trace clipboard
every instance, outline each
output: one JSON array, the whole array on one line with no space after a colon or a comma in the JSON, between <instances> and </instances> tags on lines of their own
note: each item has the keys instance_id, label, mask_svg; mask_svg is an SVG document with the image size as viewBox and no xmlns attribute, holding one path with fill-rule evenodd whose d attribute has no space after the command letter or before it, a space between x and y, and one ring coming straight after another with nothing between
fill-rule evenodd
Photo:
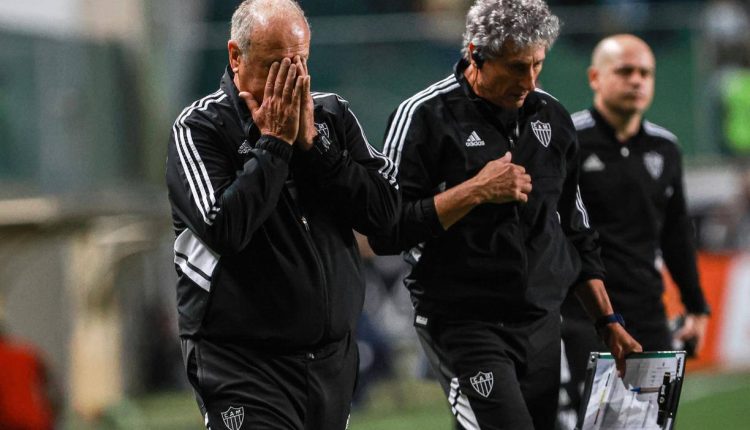
<instances>
[{"instance_id":1,"label":"clipboard","mask_svg":"<svg viewBox=\"0 0 750 430\"><path fill-rule=\"evenodd\" d=\"M576 430L673 430L684 376L685 351L657 351L631 354L626 360L626 372L624 380L617 375L614 358L610 353L592 352L589 359L585 384Z\"/></svg>"}]
</instances>

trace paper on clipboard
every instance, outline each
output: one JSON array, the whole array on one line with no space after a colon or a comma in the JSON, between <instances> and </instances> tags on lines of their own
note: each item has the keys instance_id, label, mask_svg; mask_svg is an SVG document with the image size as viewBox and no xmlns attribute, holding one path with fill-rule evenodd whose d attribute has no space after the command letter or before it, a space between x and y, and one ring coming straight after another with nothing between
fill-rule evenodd
<instances>
[{"instance_id":1,"label":"paper on clipboard","mask_svg":"<svg viewBox=\"0 0 750 430\"><path fill-rule=\"evenodd\" d=\"M618 377L614 359L611 354L595 352L591 354L588 367L588 374L577 429L582 430L667 430L672 428L679 398L686 354L682 351L642 352L628 356L626 364L626 374L624 380Z\"/></svg>"}]
</instances>

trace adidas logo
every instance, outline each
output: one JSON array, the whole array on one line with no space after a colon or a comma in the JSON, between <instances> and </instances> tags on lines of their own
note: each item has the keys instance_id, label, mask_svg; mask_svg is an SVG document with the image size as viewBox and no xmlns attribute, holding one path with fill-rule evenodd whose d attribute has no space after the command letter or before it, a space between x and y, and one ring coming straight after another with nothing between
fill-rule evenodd
<instances>
[{"instance_id":1,"label":"adidas logo","mask_svg":"<svg viewBox=\"0 0 750 430\"><path fill-rule=\"evenodd\" d=\"M250 145L246 139L240 146L238 149L238 153L242 155L248 154L251 150L252 149Z\"/></svg>"},{"instance_id":2,"label":"adidas logo","mask_svg":"<svg viewBox=\"0 0 750 430\"><path fill-rule=\"evenodd\" d=\"M484 146L485 142L480 138L476 132L477 131L472 131L471 135L470 135L466 141L466 147L473 147Z\"/></svg>"},{"instance_id":3,"label":"adidas logo","mask_svg":"<svg viewBox=\"0 0 750 430\"><path fill-rule=\"evenodd\" d=\"M591 154L584 162L582 165L582 170L587 172L600 171L605 170L605 164L600 160L596 154Z\"/></svg>"}]
</instances>

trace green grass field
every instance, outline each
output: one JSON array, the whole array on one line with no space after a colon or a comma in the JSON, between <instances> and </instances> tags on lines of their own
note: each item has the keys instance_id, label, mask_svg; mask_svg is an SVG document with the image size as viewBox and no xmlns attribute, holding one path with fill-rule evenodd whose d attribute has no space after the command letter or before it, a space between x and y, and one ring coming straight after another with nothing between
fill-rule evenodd
<instances>
[{"instance_id":1,"label":"green grass field","mask_svg":"<svg viewBox=\"0 0 750 430\"><path fill-rule=\"evenodd\" d=\"M682 430L737 430L750 429L750 373L732 374L718 374L705 373L687 375L682 394L677 416L677 429ZM371 405L365 410L353 414L351 424L352 430L452 430L451 421L446 402L435 384L415 383L415 389L426 390L431 393L429 396L424 394L416 400L412 398L400 403L392 398L393 388L382 385L375 394Z\"/></svg>"},{"instance_id":2,"label":"green grass field","mask_svg":"<svg viewBox=\"0 0 750 430\"><path fill-rule=\"evenodd\" d=\"M446 402L437 384L429 381L406 380L401 382L390 381L374 387L366 406L353 412L350 423L351 430L452 430L451 421ZM735 430L750 429L750 419L747 415L750 405L750 372L729 374L702 373L688 374L683 389L677 417L677 429L682 430ZM69 418L66 428L78 430L120 429L199 430L204 428L191 394L187 393L172 393L156 395L125 402L112 409L100 422L88 424Z\"/></svg>"}]
</instances>

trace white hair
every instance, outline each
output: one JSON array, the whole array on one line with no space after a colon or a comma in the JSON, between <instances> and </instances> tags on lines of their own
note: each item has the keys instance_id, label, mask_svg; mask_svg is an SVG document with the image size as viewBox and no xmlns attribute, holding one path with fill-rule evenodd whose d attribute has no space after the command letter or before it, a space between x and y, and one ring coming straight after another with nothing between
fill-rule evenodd
<instances>
[{"instance_id":1,"label":"white hair","mask_svg":"<svg viewBox=\"0 0 750 430\"><path fill-rule=\"evenodd\" d=\"M231 21L231 27L230 38L237 43L243 56L249 52L251 42L250 37L258 19L259 12L269 10L274 10L282 13L297 12L309 27L307 20L303 11L297 2L293 0L244 0L237 8L233 14Z\"/></svg>"},{"instance_id":2,"label":"white hair","mask_svg":"<svg viewBox=\"0 0 750 430\"><path fill-rule=\"evenodd\" d=\"M470 43L480 48L485 58L496 58L500 56L507 43L511 42L515 50L538 46L543 46L547 49L551 46L559 35L560 25L559 19L550 10L547 4L542 0L477 0L469 10L466 17L466 28L462 50L464 57L468 58L471 53L467 51Z\"/></svg>"}]
</instances>

